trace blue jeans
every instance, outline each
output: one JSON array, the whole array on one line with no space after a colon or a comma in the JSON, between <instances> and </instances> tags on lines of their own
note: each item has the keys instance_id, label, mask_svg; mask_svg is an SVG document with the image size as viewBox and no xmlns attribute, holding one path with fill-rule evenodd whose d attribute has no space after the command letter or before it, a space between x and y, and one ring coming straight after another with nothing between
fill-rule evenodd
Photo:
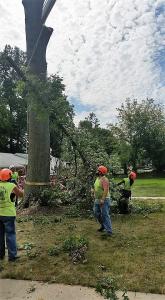
<instances>
[{"instance_id":1,"label":"blue jeans","mask_svg":"<svg viewBox=\"0 0 165 300\"><path fill-rule=\"evenodd\" d=\"M96 218L99 222L105 229L109 234L112 234L112 227L111 220L109 212L110 212L110 199L108 198L106 198L102 207L101 207L99 203L95 202L94 205L94 209L93 207L94 213L94 214Z\"/></svg>"},{"instance_id":2,"label":"blue jeans","mask_svg":"<svg viewBox=\"0 0 165 300\"><path fill-rule=\"evenodd\" d=\"M0 216L0 258L3 258L5 255L5 237L6 239L6 243L8 250L8 258L10 259L14 259L17 255L17 246L16 241L15 222L15 217L13 216Z\"/></svg>"}]
</instances>

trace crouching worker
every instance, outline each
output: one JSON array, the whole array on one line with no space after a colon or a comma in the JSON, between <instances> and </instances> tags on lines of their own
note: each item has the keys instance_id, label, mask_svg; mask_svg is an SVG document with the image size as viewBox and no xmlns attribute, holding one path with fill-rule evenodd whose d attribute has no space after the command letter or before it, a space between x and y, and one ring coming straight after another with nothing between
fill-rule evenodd
<instances>
[{"instance_id":1,"label":"crouching worker","mask_svg":"<svg viewBox=\"0 0 165 300\"><path fill-rule=\"evenodd\" d=\"M123 185L123 189L121 189L121 198L119 200L119 212L122 214L128 214L129 212L129 199L131 199L131 189L136 178L136 173L132 171L131 171L128 177L129 178L124 178L122 181L117 184L118 186Z\"/></svg>"},{"instance_id":2,"label":"crouching worker","mask_svg":"<svg viewBox=\"0 0 165 300\"><path fill-rule=\"evenodd\" d=\"M11 180L12 172L10 169L2 169L0 172L0 260L4 259L5 255L5 240L6 238L6 243L8 250L8 260L10 261L14 261L18 258L17 253L16 236L15 225L16 213L16 209L14 203L11 201L10 197L11 193L16 193L14 194L18 197L23 197L23 191L18 188L15 184L10 181Z\"/></svg>"},{"instance_id":3,"label":"crouching worker","mask_svg":"<svg viewBox=\"0 0 165 300\"><path fill-rule=\"evenodd\" d=\"M94 184L94 194L95 198L94 207L94 214L96 218L99 222L101 226L99 230L98 228L98 231L102 231L105 229L108 235L112 235L112 226L110 217L109 213L110 209L110 200L109 185L109 181L107 177L105 176L107 173L107 168L104 166L99 166L96 173L97 177Z\"/></svg>"}]
</instances>

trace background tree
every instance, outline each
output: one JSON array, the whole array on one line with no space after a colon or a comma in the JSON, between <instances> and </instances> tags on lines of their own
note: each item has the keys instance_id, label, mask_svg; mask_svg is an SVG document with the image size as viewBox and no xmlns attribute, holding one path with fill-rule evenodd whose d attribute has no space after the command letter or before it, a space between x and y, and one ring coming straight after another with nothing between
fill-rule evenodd
<instances>
[{"instance_id":1,"label":"background tree","mask_svg":"<svg viewBox=\"0 0 165 300\"><path fill-rule=\"evenodd\" d=\"M125 103L118 110L118 122L115 126L111 126L111 129L114 131L119 142L119 145L124 153L126 148L128 153L127 161L133 164L134 169L136 169L139 162L146 159L146 161L151 160L155 168L159 171L163 170L165 166L165 119L164 108L160 104L156 104L153 99L147 99L140 102L134 99L134 100L127 99Z\"/></svg>"},{"instance_id":2,"label":"background tree","mask_svg":"<svg viewBox=\"0 0 165 300\"><path fill-rule=\"evenodd\" d=\"M114 149L115 145L115 139L113 134L111 130L105 128L101 128L100 125L100 123L98 119L94 113L90 113L88 117L85 118L85 120L81 120L79 123L79 129L85 129L90 132L92 137L97 140L100 146L103 147L104 151L109 155L111 155Z\"/></svg>"},{"instance_id":3,"label":"background tree","mask_svg":"<svg viewBox=\"0 0 165 300\"><path fill-rule=\"evenodd\" d=\"M49 103L50 125L50 145L52 149L52 153L55 157L60 158L61 158L62 152L62 146L64 135L63 126L65 126L68 131L72 129L70 128L74 128L73 118L74 114L73 110L73 106L69 103L65 94L65 87L63 83L62 84L62 79L58 76L55 75L48 78L48 83Z\"/></svg>"},{"instance_id":4,"label":"background tree","mask_svg":"<svg viewBox=\"0 0 165 300\"><path fill-rule=\"evenodd\" d=\"M5 59L5 55L12 57L13 60L20 68L25 66L25 53L18 48L17 47L13 48L11 46L7 45L4 50L0 54L0 99L1 103L0 110L0 132L1 136L0 143L0 152L9 152L13 153L20 152L24 152L26 147L26 142L25 135L27 126L26 111L26 103L24 99L22 94L18 92L17 86L18 82L18 76L14 70L9 65Z\"/></svg>"},{"instance_id":5,"label":"background tree","mask_svg":"<svg viewBox=\"0 0 165 300\"><path fill-rule=\"evenodd\" d=\"M20 69L24 69L26 72L26 56L24 52L17 47L13 48L8 44L0 54L0 77L1 81L0 90L0 98L1 102L0 111L0 131L1 135L0 146L0 151L9 152L26 152L27 134L27 98L30 102L32 97L36 98L38 96L32 93L23 81L19 80L17 73L8 63L6 56L12 57L13 60ZM74 114L73 110L73 106L69 103L65 94L65 87L60 77L52 74L47 80L43 87L43 82L39 82L36 78L31 78L34 84L40 93L42 98L44 94L47 100L43 103L50 116L50 145L52 149L52 154L60 159L62 141L64 134L62 129L58 124L65 125L67 128L74 127L73 122L73 118ZM41 109L39 109L39 115L42 115ZM32 107L36 107L34 103Z\"/></svg>"}]
</instances>

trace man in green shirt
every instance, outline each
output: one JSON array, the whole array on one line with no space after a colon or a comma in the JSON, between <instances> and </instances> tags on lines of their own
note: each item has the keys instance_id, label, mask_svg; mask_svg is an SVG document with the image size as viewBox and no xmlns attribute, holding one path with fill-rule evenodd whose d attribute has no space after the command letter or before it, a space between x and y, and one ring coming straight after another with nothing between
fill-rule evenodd
<instances>
[{"instance_id":1,"label":"man in green shirt","mask_svg":"<svg viewBox=\"0 0 165 300\"><path fill-rule=\"evenodd\" d=\"M124 178L122 181L117 184L118 186L123 185L123 189L121 190L122 194L122 195L119 201L119 210L121 214L128 214L129 212L129 200L131 197L131 189L136 178L136 173L133 171L131 171L128 176L128 178Z\"/></svg>"},{"instance_id":2,"label":"man in green shirt","mask_svg":"<svg viewBox=\"0 0 165 300\"><path fill-rule=\"evenodd\" d=\"M110 209L110 198L109 185L109 181L106 175L108 171L106 167L104 166L99 166L97 170L97 177L94 184L94 194L95 198L94 207L94 215L101 225L99 231L103 231L105 229L108 235L112 235L112 226L110 217L109 213Z\"/></svg>"},{"instance_id":3,"label":"man in green shirt","mask_svg":"<svg viewBox=\"0 0 165 300\"><path fill-rule=\"evenodd\" d=\"M18 196L23 197L23 191L20 190L15 184L10 181L11 179L12 173L10 169L2 169L0 172L0 260L4 259L5 255L5 237L8 250L8 260L10 261L14 261L18 258L17 253L16 236L15 225L16 213L16 209L14 203L13 203L10 198L12 192L13 193L18 197Z\"/></svg>"}]
</instances>

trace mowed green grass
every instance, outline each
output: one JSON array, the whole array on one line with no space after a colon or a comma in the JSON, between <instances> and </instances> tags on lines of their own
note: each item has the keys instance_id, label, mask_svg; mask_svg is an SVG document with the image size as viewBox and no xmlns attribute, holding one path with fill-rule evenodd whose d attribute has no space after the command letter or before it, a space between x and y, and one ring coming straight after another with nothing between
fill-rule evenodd
<instances>
[{"instance_id":1,"label":"mowed green grass","mask_svg":"<svg viewBox=\"0 0 165 300\"><path fill-rule=\"evenodd\" d=\"M151 179L137 179L134 184L132 190L132 195L138 197L138 196L145 197L165 197L165 178L155 178Z\"/></svg>"},{"instance_id":2,"label":"mowed green grass","mask_svg":"<svg viewBox=\"0 0 165 300\"><path fill-rule=\"evenodd\" d=\"M61 216L61 222L48 224L34 223L33 220L17 223L17 239L19 245L32 243L34 247L29 251L37 255L29 257L26 250L20 251L21 259L15 263L2 262L0 276L2 278L11 278L35 280L41 280L51 282L90 286L96 286L97 280L106 276L110 276L116 279L121 289L126 288L127 290L157 293L165 293L165 287L164 283L165 273L165 253L164 249L165 241L165 216L164 211L147 215L113 215L112 220L114 233L114 237L105 238L102 233L97 232L98 225L94 219L74 218L70 218L63 213ZM76 236L84 236L89 242L87 253L87 263L73 264L68 254L62 251L58 256L49 256L48 253L51 246L61 246L66 239L71 235ZM55 215L41 216L51 221ZM71 224L74 225L70 230Z\"/></svg>"}]
</instances>

